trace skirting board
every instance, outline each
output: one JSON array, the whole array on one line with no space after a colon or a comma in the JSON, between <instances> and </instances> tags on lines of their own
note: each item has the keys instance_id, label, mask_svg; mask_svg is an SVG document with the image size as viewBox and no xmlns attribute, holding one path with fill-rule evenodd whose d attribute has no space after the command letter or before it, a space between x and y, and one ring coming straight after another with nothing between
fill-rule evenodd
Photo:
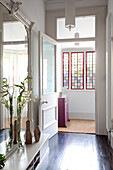
<instances>
[{"instance_id":1,"label":"skirting board","mask_svg":"<svg viewBox=\"0 0 113 170\"><path fill-rule=\"evenodd\" d=\"M95 120L95 113L75 113L69 112L69 118L72 119L80 119L91 120Z\"/></svg>"}]
</instances>

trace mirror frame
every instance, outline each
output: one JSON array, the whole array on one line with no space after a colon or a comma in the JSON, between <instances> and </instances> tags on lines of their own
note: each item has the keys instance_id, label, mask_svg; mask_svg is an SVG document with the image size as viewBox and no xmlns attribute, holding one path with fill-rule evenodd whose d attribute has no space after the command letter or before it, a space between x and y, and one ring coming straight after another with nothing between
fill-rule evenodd
<instances>
[{"instance_id":1,"label":"mirror frame","mask_svg":"<svg viewBox=\"0 0 113 170\"><path fill-rule=\"evenodd\" d=\"M20 9L20 5L23 3L19 2L14 2L13 0L9 0L9 2L6 0L0 0L0 3L9 11L9 15L10 14L13 16L24 25L27 32L27 36L28 48L28 76L31 77L32 77L31 61L31 38L32 28L34 24L34 22L31 22L23 13ZM27 115L28 121L29 119L32 125L33 122L33 116L31 110L31 103L29 103L28 106L28 117ZM31 85L29 82L28 84L28 88L30 91L31 87Z\"/></svg>"},{"instance_id":2,"label":"mirror frame","mask_svg":"<svg viewBox=\"0 0 113 170\"><path fill-rule=\"evenodd\" d=\"M11 0L8 2L5 0L0 0L0 2L11 14L12 15L19 21L24 25L27 32L28 48L28 76L31 77L32 77L31 62L31 34L32 28L34 24L34 22L31 22L23 13L19 8L20 8L19 6L23 3L17 2L13 2L15 1ZM31 105L29 102L28 107L28 118L32 123L33 121L33 115L31 113ZM31 89L31 85L29 82L28 87L29 91Z\"/></svg>"}]
</instances>

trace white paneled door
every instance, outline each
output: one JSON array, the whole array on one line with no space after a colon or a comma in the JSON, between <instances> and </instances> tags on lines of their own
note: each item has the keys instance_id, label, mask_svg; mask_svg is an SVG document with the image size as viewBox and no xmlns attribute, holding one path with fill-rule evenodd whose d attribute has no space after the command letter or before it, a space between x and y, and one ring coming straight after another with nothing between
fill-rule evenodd
<instances>
[{"instance_id":1,"label":"white paneled door","mask_svg":"<svg viewBox=\"0 0 113 170\"><path fill-rule=\"evenodd\" d=\"M39 93L41 100L39 106L39 125L42 132L50 134L50 138L58 132L58 117L57 100L56 75L56 56L57 42L46 35L40 32L39 31L39 36L40 46L39 51L40 55L39 70Z\"/></svg>"}]
</instances>

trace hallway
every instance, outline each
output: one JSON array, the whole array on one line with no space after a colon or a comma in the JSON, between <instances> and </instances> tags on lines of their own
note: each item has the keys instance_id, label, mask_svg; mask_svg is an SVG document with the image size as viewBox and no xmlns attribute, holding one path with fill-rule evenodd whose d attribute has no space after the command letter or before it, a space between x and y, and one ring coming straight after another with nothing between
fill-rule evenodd
<instances>
[{"instance_id":1,"label":"hallway","mask_svg":"<svg viewBox=\"0 0 113 170\"><path fill-rule=\"evenodd\" d=\"M85 134L64 133L59 132L59 133L54 136L54 137L50 139L50 148L49 161L49 165L45 167L47 159L45 160L45 164L42 165L41 170L112 170L113 168L113 162L110 152L109 146L107 142L107 137L105 136L100 136Z\"/></svg>"}]
</instances>

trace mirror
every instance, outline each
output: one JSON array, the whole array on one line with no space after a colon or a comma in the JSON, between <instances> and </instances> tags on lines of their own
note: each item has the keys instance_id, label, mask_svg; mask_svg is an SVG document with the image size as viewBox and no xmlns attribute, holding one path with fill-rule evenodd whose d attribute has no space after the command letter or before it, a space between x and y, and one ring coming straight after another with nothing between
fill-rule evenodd
<instances>
[{"instance_id":1,"label":"mirror","mask_svg":"<svg viewBox=\"0 0 113 170\"><path fill-rule=\"evenodd\" d=\"M7 81L9 85L10 85L12 89L14 88L14 84L19 84L25 79L28 74L28 48L27 33L24 25L19 21L12 15L10 15L8 10L1 4L0 5L0 70L0 81L1 83L3 78L7 78ZM5 154L11 150L5 147L8 143L9 137L9 112L7 108L2 104L0 104L0 154ZM21 124L21 139L24 140L25 128L25 126L27 118L28 107L27 106L23 109L22 113ZM14 124L14 120L18 119L17 118L17 104L16 97L13 101L13 126ZM18 93L16 89L14 92L14 96L17 97ZM1 89L1 84L0 87Z\"/></svg>"}]
</instances>

